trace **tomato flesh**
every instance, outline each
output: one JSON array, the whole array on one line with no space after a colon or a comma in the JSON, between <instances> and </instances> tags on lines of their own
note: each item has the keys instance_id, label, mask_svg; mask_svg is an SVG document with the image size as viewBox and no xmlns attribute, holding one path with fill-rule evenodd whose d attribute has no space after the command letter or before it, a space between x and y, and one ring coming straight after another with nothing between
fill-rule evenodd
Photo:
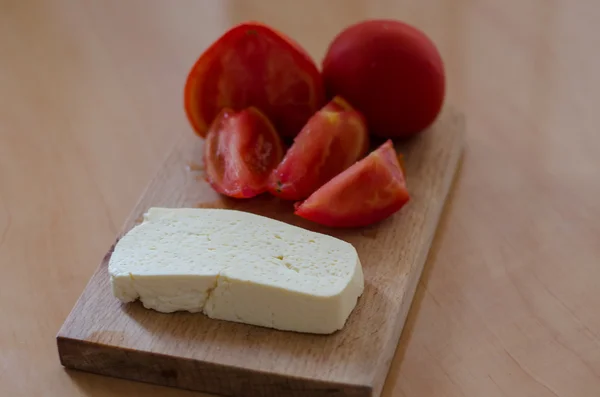
<instances>
[{"instance_id":1,"label":"tomato flesh","mask_svg":"<svg viewBox=\"0 0 600 397\"><path fill-rule=\"evenodd\" d=\"M248 198L253 197L266 191L268 179L272 171L281 161L284 152L281 140L274 127L265 115L257 109L253 107L237 112L227 108L223 109L214 121L208 131L204 148L204 160L207 180L216 191L227 196L237 198Z\"/></svg>"},{"instance_id":2,"label":"tomato flesh","mask_svg":"<svg viewBox=\"0 0 600 397\"><path fill-rule=\"evenodd\" d=\"M229 30L199 57L189 74L185 88L185 107L188 118L198 135L204 137L207 131L207 127L223 108L238 110L253 106L261 110L271 121L282 136L294 137L311 116L324 104L325 96L320 72L305 51L281 33L259 23L244 23Z\"/></svg>"},{"instance_id":3,"label":"tomato flesh","mask_svg":"<svg viewBox=\"0 0 600 397\"><path fill-rule=\"evenodd\" d=\"M295 139L293 144L278 167L272 173L269 183L269 191L273 194L284 199L293 200L302 200L308 197L315 191L338 174L346 169L366 154L369 144L368 132L363 116L340 97L336 97L311 118Z\"/></svg>"},{"instance_id":4,"label":"tomato flesh","mask_svg":"<svg viewBox=\"0 0 600 397\"><path fill-rule=\"evenodd\" d=\"M330 227L360 227L379 222L400 210L410 199L402 169L391 141L388 140L376 150L335 177L314 193L305 201L296 203L295 214L312 221Z\"/></svg>"}]
</instances>

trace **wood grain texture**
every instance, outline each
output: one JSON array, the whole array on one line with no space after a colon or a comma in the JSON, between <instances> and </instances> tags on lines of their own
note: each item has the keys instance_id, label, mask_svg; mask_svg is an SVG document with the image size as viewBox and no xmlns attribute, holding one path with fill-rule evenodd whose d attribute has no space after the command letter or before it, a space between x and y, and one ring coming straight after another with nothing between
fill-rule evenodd
<instances>
[{"instance_id":1,"label":"wood grain texture","mask_svg":"<svg viewBox=\"0 0 600 397\"><path fill-rule=\"evenodd\" d=\"M125 378L230 396L267 397L288 396L379 396L392 359L446 199L462 153L465 122L462 115L449 110L444 113L431 129L399 148L406 157L406 172L412 200L399 212L381 223L367 228L335 230L312 224L293 214L292 203L266 195L250 200L231 200L216 194L204 180L198 167L190 166L201 159L203 141L192 134L181 139L133 211L123 230L127 232L151 206L232 208L255 213L340 238L354 245L363 265L366 289L342 331L329 336L319 336L281 331L224 321L212 320L200 314L179 313L164 314L143 308L139 303L123 305L112 296L107 269L109 251L58 334L58 350L62 364L70 368Z\"/></svg>"},{"instance_id":2,"label":"wood grain texture","mask_svg":"<svg viewBox=\"0 0 600 397\"><path fill-rule=\"evenodd\" d=\"M0 5L0 347L0 396L189 397L203 394L62 369L58 359L55 336L134 205L179 138L192 132L181 107L184 77L199 53L231 25L249 19L265 21L296 39L319 62L331 40L344 26L366 18L399 18L420 27L433 39L443 56L448 76L448 99L468 115L468 125L463 169L441 222L381 396L388 397L597 397L600 386L600 265L600 186L598 174L600 167L600 77L600 52L595 51L595 38L599 36L600 2L588 0L306 0L293 2L274 0L179 0L175 3L161 0L93 1L51 0L1 0Z\"/></svg>"}]
</instances>

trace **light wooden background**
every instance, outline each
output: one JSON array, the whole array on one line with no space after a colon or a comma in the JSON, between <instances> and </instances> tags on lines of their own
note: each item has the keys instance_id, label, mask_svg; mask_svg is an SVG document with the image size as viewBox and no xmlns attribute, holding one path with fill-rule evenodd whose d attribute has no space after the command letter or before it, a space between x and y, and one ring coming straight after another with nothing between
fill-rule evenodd
<instances>
[{"instance_id":1,"label":"light wooden background","mask_svg":"<svg viewBox=\"0 0 600 397\"><path fill-rule=\"evenodd\" d=\"M63 370L58 361L54 336L126 217L179 134L192 134L182 109L182 89L186 73L200 52L232 24L248 19L261 19L294 37L319 61L330 39L347 24L371 17L397 17L421 27L438 44L447 65L450 101L468 113L467 147L463 167L413 306L383 395L390 397L469 396L597 397L600 392L600 131L600 27L600 2L581 0L328 0L284 1L0 0L0 396L191 396L196 394Z\"/></svg>"}]
</instances>

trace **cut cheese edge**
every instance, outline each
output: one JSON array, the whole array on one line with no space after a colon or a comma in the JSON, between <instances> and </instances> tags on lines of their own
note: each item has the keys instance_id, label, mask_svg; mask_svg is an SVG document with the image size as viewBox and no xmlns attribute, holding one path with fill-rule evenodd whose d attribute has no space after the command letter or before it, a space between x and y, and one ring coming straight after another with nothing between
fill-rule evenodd
<instances>
[{"instance_id":1,"label":"cut cheese edge","mask_svg":"<svg viewBox=\"0 0 600 397\"><path fill-rule=\"evenodd\" d=\"M213 318L291 331L326 334L342 329L363 292L364 282L361 264L355 248L350 244L334 237L310 231L262 216L235 210L195 208L149 208L142 223L133 228L118 241L110 258L108 268L114 296L124 302L141 301L144 307L167 313L178 311L201 312Z\"/></svg>"}]
</instances>

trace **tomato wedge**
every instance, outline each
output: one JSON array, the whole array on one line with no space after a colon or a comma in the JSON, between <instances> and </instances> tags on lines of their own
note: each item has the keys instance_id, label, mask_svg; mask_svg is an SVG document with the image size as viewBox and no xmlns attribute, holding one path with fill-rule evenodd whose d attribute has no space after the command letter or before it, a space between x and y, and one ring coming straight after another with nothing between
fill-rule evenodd
<instances>
[{"instance_id":1,"label":"tomato wedge","mask_svg":"<svg viewBox=\"0 0 600 397\"><path fill-rule=\"evenodd\" d=\"M269 175L282 159L284 151L280 137L274 127L266 116L256 108L251 107L238 112L234 111L228 108L223 109L212 124L208 132L204 148L204 158L207 181L219 193L236 198L248 198L253 197L266 191Z\"/></svg>"},{"instance_id":2,"label":"tomato wedge","mask_svg":"<svg viewBox=\"0 0 600 397\"><path fill-rule=\"evenodd\" d=\"M287 137L295 137L307 121L325 103L325 97L321 74L312 59L299 45L283 34L263 24L255 22L246 22L232 28L211 45L198 59L193 66L186 80L184 98L186 114L196 133L202 137L206 135L208 127L222 108L230 108L238 111L251 106L258 108L271 120L280 134Z\"/></svg>"},{"instance_id":3,"label":"tomato wedge","mask_svg":"<svg viewBox=\"0 0 600 397\"><path fill-rule=\"evenodd\" d=\"M404 176L391 140L388 140L376 150L335 177L310 196L306 201L296 203L295 214L312 221L330 227L361 227L381 221L401 209L410 199Z\"/></svg>"},{"instance_id":4,"label":"tomato wedge","mask_svg":"<svg viewBox=\"0 0 600 397\"><path fill-rule=\"evenodd\" d=\"M269 191L273 194L284 199L293 200L303 200L335 176L349 167L366 154L369 144L369 138L366 123L361 113L355 110L344 100L340 97L336 97L313 116L304 127L296 138L280 164L272 173L269 182Z\"/></svg>"}]
</instances>

